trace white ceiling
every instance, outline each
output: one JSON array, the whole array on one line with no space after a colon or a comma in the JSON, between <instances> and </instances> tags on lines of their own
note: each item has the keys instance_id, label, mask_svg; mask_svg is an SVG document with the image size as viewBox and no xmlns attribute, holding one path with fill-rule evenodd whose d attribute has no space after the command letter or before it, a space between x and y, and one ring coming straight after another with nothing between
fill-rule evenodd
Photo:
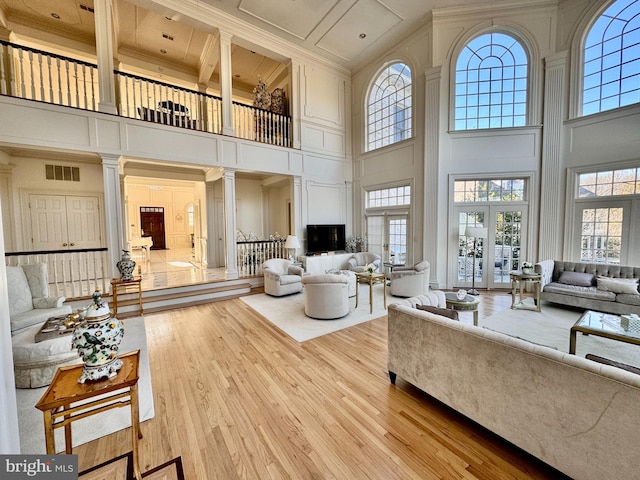
<instances>
[{"instance_id":1,"label":"white ceiling","mask_svg":"<svg viewBox=\"0 0 640 480\"><path fill-rule=\"evenodd\" d=\"M218 22L223 26L232 20L244 22L348 68L354 67L378 54L416 29L428 19L433 8L475 4L478 0L194 0L181 2L177 0L113 0L115 37L117 45L117 56L128 64L145 65L160 74L168 70L183 72L186 78L196 75L200 82L218 81L218 51L216 27L209 25ZM85 46L88 55L93 50L95 34L93 0L0 0L0 23L20 37L49 44L46 31L68 40L70 49L77 50L78 43ZM234 38L232 57L234 88L250 92L260 76L270 84L286 76L285 60L257 45L243 44ZM177 11L179 5L214 9L220 13L206 24Z\"/></svg>"}]
</instances>

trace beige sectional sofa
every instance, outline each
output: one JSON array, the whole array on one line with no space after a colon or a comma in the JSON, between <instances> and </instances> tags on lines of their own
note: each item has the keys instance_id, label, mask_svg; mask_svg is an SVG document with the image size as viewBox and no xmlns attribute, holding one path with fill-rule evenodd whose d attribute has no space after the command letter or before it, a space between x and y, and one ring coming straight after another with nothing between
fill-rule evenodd
<instances>
[{"instance_id":1,"label":"beige sectional sofa","mask_svg":"<svg viewBox=\"0 0 640 480\"><path fill-rule=\"evenodd\" d=\"M640 292L638 282L640 278L640 267L595 263L573 262L554 260L545 260L534 264L535 272L542 275L541 286L541 299L551 302L579 308L617 314L640 313Z\"/></svg>"},{"instance_id":2,"label":"beige sectional sofa","mask_svg":"<svg viewBox=\"0 0 640 480\"><path fill-rule=\"evenodd\" d=\"M391 383L398 377L414 385L445 404L569 476L580 480L625 479L639 478L637 463L637 447L640 443L640 375L531 343L490 330L465 324L431 313L416 309L414 298L396 302L388 307L388 367Z\"/></svg>"}]
</instances>

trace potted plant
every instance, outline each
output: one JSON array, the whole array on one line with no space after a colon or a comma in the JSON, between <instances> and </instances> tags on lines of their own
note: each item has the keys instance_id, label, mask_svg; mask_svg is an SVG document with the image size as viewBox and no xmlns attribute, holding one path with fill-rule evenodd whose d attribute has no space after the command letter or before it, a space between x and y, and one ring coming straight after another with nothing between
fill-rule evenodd
<instances>
[{"instance_id":1,"label":"potted plant","mask_svg":"<svg viewBox=\"0 0 640 480\"><path fill-rule=\"evenodd\" d=\"M523 262L521 266L522 272L523 274L527 275L533 273L533 264L530 262Z\"/></svg>"}]
</instances>

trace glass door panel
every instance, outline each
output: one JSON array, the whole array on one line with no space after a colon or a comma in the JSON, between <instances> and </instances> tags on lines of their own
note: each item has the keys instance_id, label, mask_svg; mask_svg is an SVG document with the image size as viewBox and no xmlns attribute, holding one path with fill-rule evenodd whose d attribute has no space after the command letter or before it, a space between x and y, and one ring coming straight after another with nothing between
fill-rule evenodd
<instances>
[{"instance_id":1,"label":"glass door panel","mask_svg":"<svg viewBox=\"0 0 640 480\"><path fill-rule=\"evenodd\" d=\"M390 216L387 220L388 239L387 244L388 258L391 263L400 263L405 264L407 259L407 216ZM382 260L386 261L384 255Z\"/></svg>"},{"instance_id":2,"label":"glass door panel","mask_svg":"<svg viewBox=\"0 0 640 480\"><path fill-rule=\"evenodd\" d=\"M466 231L467 227L484 227L486 214L487 212L485 208L472 208L464 210L460 209L458 213L458 229L457 233L458 241L458 248L456 261L457 267L457 276L454 286L468 288L482 286L482 263L484 251L484 245L487 239L477 239L473 237L466 237ZM475 275L475 283L473 280Z\"/></svg>"},{"instance_id":3,"label":"glass door panel","mask_svg":"<svg viewBox=\"0 0 640 480\"><path fill-rule=\"evenodd\" d=\"M493 240L493 248L488 254L492 254L492 258L487 258L489 270L492 272L489 278L489 288L504 288L510 286L510 271L519 269L520 261L524 261L521 255L523 243L523 214L522 210L510 210L498 209L494 207L492 210L494 225L492 226Z\"/></svg>"},{"instance_id":4,"label":"glass door panel","mask_svg":"<svg viewBox=\"0 0 640 480\"><path fill-rule=\"evenodd\" d=\"M383 214L378 216L366 216L367 228L367 234L366 232L368 246L367 251L378 254L381 258L385 259L383 250L384 240L384 218Z\"/></svg>"}]
</instances>

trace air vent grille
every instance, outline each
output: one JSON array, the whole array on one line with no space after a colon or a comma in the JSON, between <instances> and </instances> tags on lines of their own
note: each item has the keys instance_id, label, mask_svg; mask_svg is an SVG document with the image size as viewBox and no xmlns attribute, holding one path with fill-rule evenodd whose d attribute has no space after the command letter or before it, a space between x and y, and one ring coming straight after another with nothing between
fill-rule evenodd
<instances>
[{"instance_id":1,"label":"air vent grille","mask_svg":"<svg viewBox=\"0 0 640 480\"><path fill-rule=\"evenodd\" d=\"M168 34L164 33L163 32L162 37L171 41L175 40L174 39L174 37Z\"/></svg>"},{"instance_id":2,"label":"air vent grille","mask_svg":"<svg viewBox=\"0 0 640 480\"><path fill-rule=\"evenodd\" d=\"M87 11L91 13L94 13L94 8L86 5L80 4L79 7L83 10Z\"/></svg>"},{"instance_id":3,"label":"air vent grille","mask_svg":"<svg viewBox=\"0 0 640 480\"><path fill-rule=\"evenodd\" d=\"M80 180L79 167L75 167L58 165L50 165L45 165L46 175L46 180L51 180L70 181L79 182Z\"/></svg>"}]
</instances>

